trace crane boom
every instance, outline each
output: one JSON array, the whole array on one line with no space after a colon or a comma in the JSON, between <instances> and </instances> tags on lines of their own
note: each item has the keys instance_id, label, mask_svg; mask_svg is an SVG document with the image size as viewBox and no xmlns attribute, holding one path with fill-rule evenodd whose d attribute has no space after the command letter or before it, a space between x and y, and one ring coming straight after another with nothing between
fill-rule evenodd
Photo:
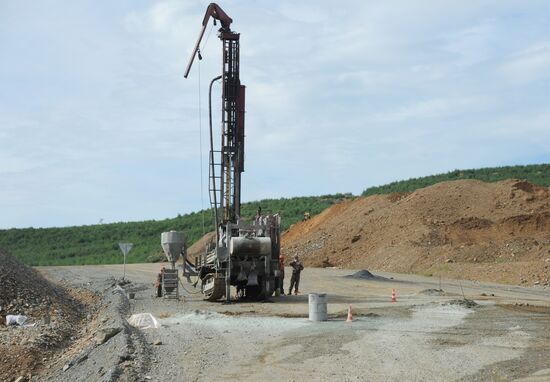
<instances>
[{"instance_id":1,"label":"crane boom","mask_svg":"<svg viewBox=\"0 0 550 382\"><path fill-rule=\"evenodd\" d=\"M210 3L206 10L205 15L203 19L201 31L192 54L189 61L185 72L184 77L187 78L191 69L194 59L198 52L202 39L210 18L212 17L215 24L215 20L219 20L221 23L221 29L226 31L230 31L230 26L233 20L215 3Z\"/></svg>"}]
</instances>

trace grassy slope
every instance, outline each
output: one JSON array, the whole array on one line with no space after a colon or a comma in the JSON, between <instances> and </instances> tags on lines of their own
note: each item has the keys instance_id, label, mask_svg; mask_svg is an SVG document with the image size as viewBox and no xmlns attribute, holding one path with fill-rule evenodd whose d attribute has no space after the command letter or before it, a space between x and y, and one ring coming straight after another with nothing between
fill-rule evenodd
<instances>
[{"instance_id":1,"label":"grassy slope","mask_svg":"<svg viewBox=\"0 0 550 382\"><path fill-rule=\"evenodd\" d=\"M550 186L550 164L541 164L539 165L513 166L463 170L455 170L447 173L412 179L394 182L384 185L367 188L362 194L364 196L379 194L385 194L397 192L409 192L441 182L446 181L466 179L475 179L489 182L493 182L512 178L525 179L532 183L544 186Z\"/></svg>"},{"instance_id":2,"label":"grassy slope","mask_svg":"<svg viewBox=\"0 0 550 382\"><path fill-rule=\"evenodd\" d=\"M61 265L122 263L122 256L118 246L118 242L132 242L134 246L128 257L128 262L140 262L153 261L163 258L160 242L160 232L171 230L180 230L185 233L190 245L203 235L202 223L204 218L206 231L213 230L213 219L211 209L184 215L170 219L155 221L132 222L58 228L33 228L0 230L0 246L27 264L32 265ZM352 194L339 194L314 197L300 197L274 200L272 199L243 204L242 209L242 216L251 218L255 215L258 206L262 207L263 213L279 212L282 217L284 230L302 218L304 211L309 211L314 216L332 204Z\"/></svg>"},{"instance_id":3,"label":"grassy slope","mask_svg":"<svg viewBox=\"0 0 550 382\"><path fill-rule=\"evenodd\" d=\"M155 261L161 253L160 244L160 233L171 229L184 231L191 245L203 235L202 221L204 216L207 231L213 230L212 212L208 210L159 221L150 221L119 223L74 227L35 229L31 228L23 229L0 230L0 248L4 248L29 265L65 265L78 264L119 263L123 260L117 242L131 242L135 244L128 258L129 262ZM468 170L456 170L448 173L396 182L383 186L368 188L363 192L363 196L396 192L410 192L443 181L462 179L477 179L487 181L495 181L511 178L526 179L536 184L550 186L550 164L517 166ZM283 230L302 218L304 211L309 211L313 216L335 202L352 195L339 194L315 197L301 197L276 200L272 199L243 204L242 217L253 217L258 206L261 205L264 213L279 212L283 219Z\"/></svg>"}]
</instances>

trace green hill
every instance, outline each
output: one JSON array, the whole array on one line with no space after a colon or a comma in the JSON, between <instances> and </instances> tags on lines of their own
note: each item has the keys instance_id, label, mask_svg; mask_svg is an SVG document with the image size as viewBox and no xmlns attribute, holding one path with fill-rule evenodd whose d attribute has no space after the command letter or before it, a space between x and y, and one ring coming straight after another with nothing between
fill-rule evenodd
<instances>
[{"instance_id":1,"label":"green hill","mask_svg":"<svg viewBox=\"0 0 550 382\"><path fill-rule=\"evenodd\" d=\"M440 182L465 179L474 179L489 182L493 182L511 178L524 179L532 183L543 186L550 186L550 164L542 164L538 165L512 166L489 168L462 170L455 170L447 173L393 182L385 185L372 187L367 188L361 195L366 196L378 194L386 194L398 192L411 192Z\"/></svg>"},{"instance_id":2,"label":"green hill","mask_svg":"<svg viewBox=\"0 0 550 382\"><path fill-rule=\"evenodd\" d=\"M110 264L122 262L122 256L118 248L118 242L131 242L135 245L128 258L128 262L138 262L157 261L163 258L160 246L160 233L171 229L184 231L190 245L200 238L204 233L213 230L212 211L206 210L158 221L131 222L60 228L33 228L0 230L0 247L5 249L27 264L36 265ZM362 194L364 196L397 192L410 192L443 181L463 179L476 179L490 182L512 178L524 179L539 185L550 186L550 163L540 165L514 166L452 171L448 173L406 180L366 189ZM242 204L242 216L252 218L255 214L257 207L261 206L264 213L281 213L284 230L303 218L303 211L309 211L312 216L319 213L334 203L353 196L349 193L332 195L275 199L270 199ZM203 216L206 225L203 232Z\"/></svg>"},{"instance_id":3,"label":"green hill","mask_svg":"<svg viewBox=\"0 0 550 382\"><path fill-rule=\"evenodd\" d=\"M127 258L128 263L156 261L164 258L160 245L160 233L169 230L180 230L184 232L190 245L203 236L203 215L206 232L214 230L212 210L206 210L158 221L126 222L96 225L56 228L32 228L0 230L0 246L25 263L31 265L73 265L122 263L122 255L118 247L118 242L132 242L134 246ZM262 207L262 213L281 213L283 230L302 219L304 211L309 211L313 216L334 203L353 196L349 194L338 194L309 197L301 197L263 200L243 204L241 208L242 217L254 218L258 206Z\"/></svg>"}]
</instances>

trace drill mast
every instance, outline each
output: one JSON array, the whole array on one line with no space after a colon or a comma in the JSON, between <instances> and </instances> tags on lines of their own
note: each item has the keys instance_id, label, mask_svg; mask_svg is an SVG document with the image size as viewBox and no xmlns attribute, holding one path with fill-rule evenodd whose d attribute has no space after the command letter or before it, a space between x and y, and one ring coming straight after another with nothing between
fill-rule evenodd
<instances>
[{"instance_id":1,"label":"drill mast","mask_svg":"<svg viewBox=\"0 0 550 382\"><path fill-rule=\"evenodd\" d=\"M203 19L202 28L184 76L187 78L196 54L201 59L199 46L210 18L220 21L219 37L222 42L222 119L221 150L214 150L211 138L211 145L209 185L211 203L216 215L216 223L231 222L235 224L240 216L241 194L241 174L244 170L244 124L245 102L245 86L241 85L239 75L239 42L240 34L231 31L230 27L232 20L216 3L210 3ZM215 161L214 155L219 153L219 162Z\"/></svg>"},{"instance_id":2,"label":"drill mast","mask_svg":"<svg viewBox=\"0 0 550 382\"><path fill-rule=\"evenodd\" d=\"M222 31L219 36L223 43L222 102L222 120L221 167L220 176L222 180L220 186L221 209L223 210L223 221L236 222L240 215L241 194L241 174L244 170L244 123L245 101L245 86L241 85L239 77L239 34L228 31Z\"/></svg>"},{"instance_id":3,"label":"drill mast","mask_svg":"<svg viewBox=\"0 0 550 382\"><path fill-rule=\"evenodd\" d=\"M252 223L247 223L246 219L241 219L241 175L244 171L245 103L245 87L240 83L239 72L240 68L239 35L230 29L232 19L217 5L211 2L203 19L201 31L185 73L187 78L195 56L201 57L199 47L210 17L221 22L218 36L222 42L222 73L210 82L209 96L210 126L209 188L211 205L215 213L216 229L216 241L208 245L204 254L194 264L201 282L201 289L208 301L215 301L224 296L230 302L232 286L236 288L238 298L257 299L266 299L274 292L278 277L278 262L280 251L280 215L257 215ZM213 83L221 79L222 85L222 106L220 147L215 151L212 124L212 104L211 99Z\"/></svg>"}]
</instances>

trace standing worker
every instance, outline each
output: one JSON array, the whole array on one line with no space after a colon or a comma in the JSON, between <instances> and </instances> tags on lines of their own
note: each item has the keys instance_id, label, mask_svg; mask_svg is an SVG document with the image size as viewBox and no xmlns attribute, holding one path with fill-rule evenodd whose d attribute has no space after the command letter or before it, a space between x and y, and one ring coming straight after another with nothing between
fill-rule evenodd
<instances>
[{"instance_id":1,"label":"standing worker","mask_svg":"<svg viewBox=\"0 0 550 382\"><path fill-rule=\"evenodd\" d=\"M160 271L157 276L157 281L156 285L157 291L157 297L162 297L162 283L165 270L165 267L162 267Z\"/></svg>"},{"instance_id":2,"label":"standing worker","mask_svg":"<svg viewBox=\"0 0 550 382\"><path fill-rule=\"evenodd\" d=\"M277 289L278 289L280 294L284 296L284 272L285 274L284 264L285 256L281 254L279 257L279 261L278 265L279 275Z\"/></svg>"},{"instance_id":3,"label":"standing worker","mask_svg":"<svg viewBox=\"0 0 550 382\"><path fill-rule=\"evenodd\" d=\"M258 206L256 217L261 217L262 215L262 210L261 206Z\"/></svg>"},{"instance_id":4,"label":"standing worker","mask_svg":"<svg viewBox=\"0 0 550 382\"><path fill-rule=\"evenodd\" d=\"M304 267L302 263L297 255L295 255L293 260L289 265L293 268L292 273L291 281L289 291L289 296L290 294L291 296L293 287L294 287L294 294L297 295L299 291L300 274Z\"/></svg>"}]
</instances>

